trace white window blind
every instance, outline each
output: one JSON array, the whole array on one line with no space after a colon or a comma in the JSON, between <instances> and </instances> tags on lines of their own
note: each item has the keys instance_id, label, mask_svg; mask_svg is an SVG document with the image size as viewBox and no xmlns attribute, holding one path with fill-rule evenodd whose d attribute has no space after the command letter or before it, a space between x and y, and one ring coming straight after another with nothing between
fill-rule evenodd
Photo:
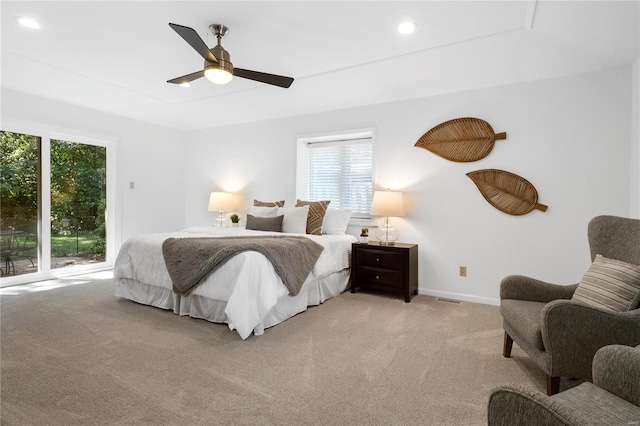
<instances>
[{"instance_id":1,"label":"white window blind","mask_svg":"<svg viewBox=\"0 0 640 426\"><path fill-rule=\"evenodd\" d=\"M308 154L298 158L307 163L300 168L306 171L305 175L298 178L304 178L305 184L297 187L303 190L306 200L331 200L330 207L350 209L353 217L368 217L370 213L373 191L373 141L372 132L365 133L359 132L349 135L337 135L333 137L314 138L314 140L305 141L303 146L298 146Z\"/></svg>"}]
</instances>

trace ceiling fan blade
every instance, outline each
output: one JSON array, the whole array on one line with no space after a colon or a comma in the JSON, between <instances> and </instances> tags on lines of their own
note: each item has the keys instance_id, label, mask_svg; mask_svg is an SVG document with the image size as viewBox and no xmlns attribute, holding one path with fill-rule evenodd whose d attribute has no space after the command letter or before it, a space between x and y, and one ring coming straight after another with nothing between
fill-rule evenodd
<instances>
[{"instance_id":1,"label":"ceiling fan blade","mask_svg":"<svg viewBox=\"0 0 640 426\"><path fill-rule=\"evenodd\" d=\"M233 74L236 76L264 83L281 87L286 88L290 87L294 80L293 78L289 77L265 73L249 70L238 68L234 68Z\"/></svg>"},{"instance_id":2,"label":"ceiling fan blade","mask_svg":"<svg viewBox=\"0 0 640 426\"><path fill-rule=\"evenodd\" d=\"M193 73L169 80L166 82L177 84L188 83L199 78L204 77L204 70L202 70Z\"/></svg>"},{"instance_id":3,"label":"ceiling fan blade","mask_svg":"<svg viewBox=\"0 0 640 426\"><path fill-rule=\"evenodd\" d=\"M176 32L195 50L206 60L214 63L218 62L214 55L212 54L207 46L197 33L196 31L189 27L171 23L168 25Z\"/></svg>"}]
</instances>

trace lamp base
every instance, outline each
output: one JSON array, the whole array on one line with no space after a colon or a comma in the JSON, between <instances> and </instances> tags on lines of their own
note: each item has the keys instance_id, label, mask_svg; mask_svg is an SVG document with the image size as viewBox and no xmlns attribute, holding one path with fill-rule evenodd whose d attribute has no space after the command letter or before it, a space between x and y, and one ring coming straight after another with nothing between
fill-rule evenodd
<instances>
[{"instance_id":1,"label":"lamp base","mask_svg":"<svg viewBox=\"0 0 640 426\"><path fill-rule=\"evenodd\" d=\"M378 240L380 245L388 246L392 246L399 237L399 232L395 228L391 227L389 222L389 218L387 217L382 225L377 228L375 232L376 239Z\"/></svg>"},{"instance_id":2,"label":"lamp base","mask_svg":"<svg viewBox=\"0 0 640 426\"><path fill-rule=\"evenodd\" d=\"M214 226L219 227L226 227L227 225L227 220L224 216L222 211L220 211Z\"/></svg>"}]
</instances>

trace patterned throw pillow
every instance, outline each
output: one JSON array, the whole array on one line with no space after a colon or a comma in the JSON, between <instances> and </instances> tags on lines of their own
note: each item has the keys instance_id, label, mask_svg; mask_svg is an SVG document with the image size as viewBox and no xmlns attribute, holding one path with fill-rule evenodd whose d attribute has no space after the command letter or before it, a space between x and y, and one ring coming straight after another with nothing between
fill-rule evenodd
<instances>
[{"instance_id":1,"label":"patterned throw pillow","mask_svg":"<svg viewBox=\"0 0 640 426\"><path fill-rule=\"evenodd\" d=\"M593 306L620 312L632 310L639 306L640 298L640 266L613 259L610 259L598 254L575 291L572 299Z\"/></svg>"},{"instance_id":2,"label":"patterned throw pillow","mask_svg":"<svg viewBox=\"0 0 640 426\"><path fill-rule=\"evenodd\" d=\"M283 200L272 202L265 202L257 200L254 199L253 204L253 206L268 207L284 207L285 203L285 200Z\"/></svg>"},{"instance_id":3,"label":"patterned throw pillow","mask_svg":"<svg viewBox=\"0 0 640 426\"><path fill-rule=\"evenodd\" d=\"M307 205L309 206L309 210L307 218L306 232L307 234L320 235L322 234L322 228L324 217L330 201L328 200L312 202L307 201L297 200L296 207L301 207Z\"/></svg>"}]
</instances>

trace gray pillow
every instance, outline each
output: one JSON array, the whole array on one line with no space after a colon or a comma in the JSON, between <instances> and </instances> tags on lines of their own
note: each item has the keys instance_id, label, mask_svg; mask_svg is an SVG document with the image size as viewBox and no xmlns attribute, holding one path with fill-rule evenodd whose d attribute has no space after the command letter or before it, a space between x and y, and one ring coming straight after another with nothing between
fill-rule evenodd
<instances>
[{"instance_id":1,"label":"gray pillow","mask_svg":"<svg viewBox=\"0 0 640 426\"><path fill-rule=\"evenodd\" d=\"M273 217L259 217L248 214L246 224L246 229L252 230L271 231L278 232L282 232L282 226L284 215Z\"/></svg>"}]
</instances>

